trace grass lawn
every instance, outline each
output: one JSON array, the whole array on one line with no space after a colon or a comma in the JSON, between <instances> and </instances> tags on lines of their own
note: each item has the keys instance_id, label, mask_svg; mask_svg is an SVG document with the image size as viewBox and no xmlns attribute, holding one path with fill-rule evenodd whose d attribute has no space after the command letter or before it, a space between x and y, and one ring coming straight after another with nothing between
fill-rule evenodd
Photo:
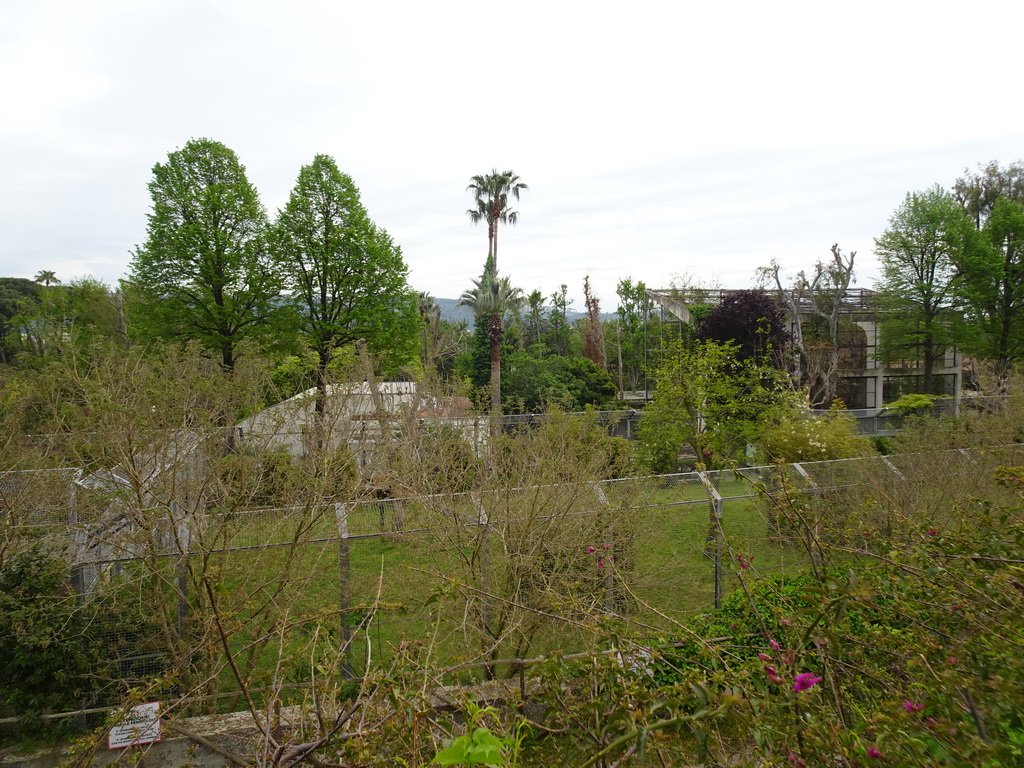
<instances>
[{"instance_id":1,"label":"grass lawn","mask_svg":"<svg viewBox=\"0 0 1024 768\"><path fill-rule=\"evenodd\" d=\"M622 632L642 636L672 632L674 622L713 606L715 588L713 547L708 545L710 508L704 486L690 477L630 480L605 484L603 501L596 491L586 490L571 501L579 516L562 522L580 527L581 578L601 588L609 584L607 573L615 573L616 595L599 599L598 608L612 607L619 616ZM444 665L470 661L479 650L473 633L465 628L472 619L463 602L451 596L427 605L430 595L464 572L457 561L469 552L441 538L436 526L446 519L476 520L480 510L466 497L431 510L413 503L386 502L353 506L348 511L348 545L349 627L367 619L367 610L375 603L380 607L351 647L354 670L391 659L401 641L426 641L434 631L434 659ZM291 620L312 616L336 637L342 623L337 611L341 605L340 541L315 541L337 535L337 520L332 511L312 518L262 517L241 528L230 544L293 540L301 519L304 533L296 539L315 540L297 545L289 559L289 547L244 550L224 556L226 582L256 606L260 595L275 599ZM803 567L806 558L790 545L771 538L750 482L724 472L717 491L724 497L722 527L727 542L721 557L724 593L737 587L738 555L763 571ZM592 638L571 624L547 621L538 630L528 655L558 650L567 653L586 649ZM532 502L527 509L555 507L563 500L555 494ZM500 568L505 542L494 541L490 548L493 568ZM523 498L484 498L483 507L524 503ZM602 513L611 523L607 533L593 527L592 516ZM277 659L279 648L267 646L260 667ZM309 637L308 628L288 641L297 648ZM592 556L584 553L588 545L598 550ZM414 532L390 533L398 526ZM607 559L600 553L608 543Z\"/></svg>"}]
</instances>

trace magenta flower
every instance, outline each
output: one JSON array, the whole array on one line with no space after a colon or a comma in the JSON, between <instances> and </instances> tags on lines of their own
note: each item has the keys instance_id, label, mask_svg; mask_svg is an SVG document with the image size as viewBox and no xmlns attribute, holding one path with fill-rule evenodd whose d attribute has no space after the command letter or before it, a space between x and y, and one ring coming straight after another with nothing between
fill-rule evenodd
<instances>
[{"instance_id":1,"label":"magenta flower","mask_svg":"<svg viewBox=\"0 0 1024 768\"><path fill-rule=\"evenodd\" d=\"M916 703L908 699L904 699L904 707L907 712L910 713L921 711L924 707L923 704Z\"/></svg>"},{"instance_id":2,"label":"magenta flower","mask_svg":"<svg viewBox=\"0 0 1024 768\"><path fill-rule=\"evenodd\" d=\"M603 559L599 559L597 563L597 566L599 569L603 567L604 563Z\"/></svg>"},{"instance_id":3,"label":"magenta flower","mask_svg":"<svg viewBox=\"0 0 1024 768\"><path fill-rule=\"evenodd\" d=\"M866 747L866 754L868 758L875 759L884 759L884 755L877 748L873 746Z\"/></svg>"},{"instance_id":4,"label":"magenta flower","mask_svg":"<svg viewBox=\"0 0 1024 768\"><path fill-rule=\"evenodd\" d=\"M811 688L819 682L822 678L809 672L805 672L796 676L793 687L794 691L799 692L807 690Z\"/></svg>"},{"instance_id":5,"label":"magenta flower","mask_svg":"<svg viewBox=\"0 0 1024 768\"><path fill-rule=\"evenodd\" d=\"M779 644L773 639L769 639L769 643L773 650L779 651L781 648Z\"/></svg>"},{"instance_id":6,"label":"magenta flower","mask_svg":"<svg viewBox=\"0 0 1024 768\"><path fill-rule=\"evenodd\" d=\"M591 554L595 552L596 551L594 547L592 546L588 546L586 551Z\"/></svg>"},{"instance_id":7,"label":"magenta flower","mask_svg":"<svg viewBox=\"0 0 1024 768\"><path fill-rule=\"evenodd\" d=\"M768 662L772 661L772 657L766 654L762 653L758 653L758 658L764 662Z\"/></svg>"},{"instance_id":8,"label":"magenta flower","mask_svg":"<svg viewBox=\"0 0 1024 768\"><path fill-rule=\"evenodd\" d=\"M937 530L934 528L930 528L928 532L928 535L933 537L937 535Z\"/></svg>"},{"instance_id":9,"label":"magenta flower","mask_svg":"<svg viewBox=\"0 0 1024 768\"><path fill-rule=\"evenodd\" d=\"M607 543L603 545L605 550L610 550L610 544Z\"/></svg>"}]
</instances>

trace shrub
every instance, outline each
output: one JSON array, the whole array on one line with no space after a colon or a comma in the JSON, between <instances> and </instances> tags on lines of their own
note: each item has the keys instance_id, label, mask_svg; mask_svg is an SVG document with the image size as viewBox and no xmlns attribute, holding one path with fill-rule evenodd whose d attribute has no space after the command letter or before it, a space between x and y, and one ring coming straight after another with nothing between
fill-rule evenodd
<instances>
[{"instance_id":1,"label":"shrub","mask_svg":"<svg viewBox=\"0 0 1024 768\"><path fill-rule=\"evenodd\" d=\"M811 461L821 461L874 455L876 452L871 440L858 434L856 420L842 412L843 404L838 402L826 415L817 416L805 410L792 412L763 433L758 447L767 460L787 463Z\"/></svg>"},{"instance_id":2,"label":"shrub","mask_svg":"<svg viewBox=\"0 0 1024 768\"><path fill-rule=\"evenodd\" d=\"M22 716L77 708L87 693L95 689L98 669L102 662L102 651L86 611L80 607L68 582L69 568L63 560L37 546L8 560L0 571L0 679L0 699L11 713Z\"/></svg>"}]
</instances>

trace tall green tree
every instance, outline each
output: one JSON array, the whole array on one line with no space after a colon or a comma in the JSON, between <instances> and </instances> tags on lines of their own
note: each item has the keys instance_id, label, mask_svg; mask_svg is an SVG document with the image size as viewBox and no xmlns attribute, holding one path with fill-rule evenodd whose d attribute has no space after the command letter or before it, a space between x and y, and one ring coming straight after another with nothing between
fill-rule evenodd
<instances>
[{"instance_id":1,"label":"tall green tree","mask_svg":"<svg viewBox=\"0 0 1024 768\"><path fill-rule=\"evenodd\" d=\"M318 359L318 385L317 412L323 411L328 369L334 350L363 337L369 349L393 365L406 362L415 355L419 333L419 300L407 283L408 269L398 248L387 233L370 220L351 178L340 171L332 157L318 154L311 163L301 169L286 206L281 210L272 229L270 241L275 266L301 318L299 323Z\"/></svg>"},{"instance_id":2,"label":"tall green tree","mask_svg":"<svg viewBox=\"0 0 1024 768\"><path fill-rule=\"evenodd\" d=\"M488 261L496 272L497 266L498 224L514 225L518 220L519 213L509 207L510 199L519 200L521 192L529 188L511 169L500 173L494 168L490 174L473 176L467 188L474 193L474 206L466 212L473 223L486 222L488 229Z\"/></svg>"},{"instance_id":3,"label":"tall green tree","mask_svg":"<svg viewBox=\"0 0 1024 768\"><path fill-rule=\"evenodd\" d=\"M524 323L526 327L527 346L541 343L545 322L543 311L544 297L540 289L534 289L526 298L528 310L525 314Z\"/></svg>"},{"instance_id":4,"label":"tall green tree","mask_svg":"<svg viewBox=\"0 0 1024 768\"><path fill-rule=\"evenodd\" d=\"M547 343L552 352L559 355L566 355L570 354L571 332L567 316L567 312L571 302L567 295L568 288L566 284L561 284L559 291L553 293L550 298L552 306L549 312L548 335Z\"/></svg>"},{"instance_id":5,"label":"tall green tree","mask_svg":"<svg viewBox=\"0 0 1024 768\"><path fill-rule=\"evenodd\" d=\"M972 218L977 229L981 229L992 213L997 201L1003 198L1024 202L1024 162L1013 162L1003 169L997 162L993 161L985 165L979 165L978 170L973 172L968 170L953 184L953 194L964 209Z\"/></svg>"},{"instance_id":6,"label":"tall green tree","mask_svg":"<svg viewBox=\"0 0 1024 768\"><path fill-rule=\"evenodd\" d=\"M34 281L48 287L52 284L60 284L61 281L57 278L55 272L48 270L41 270L35 275Z\"/></svg>"},{"instance_id":7,"label":"tall green tree","mask_svg":"<svg viewBox=\"0 0 1024 768\"><path fill-rule=\"evenodd\" d=\"M998 380L1005 381L1013 365L1024 358L1024 163L1014 163L1003 169L996 163L991 163L974 173L968 172L953 185L955 195L980 232L981 247L961 260L960 266L963 282L963 295L970 333L966 345L973 355L993 362Z\"/></svg>"},{"instance_id":8,"label":"tall green tree","mask_svg":"<svg viewBox=\"0 0 1024 768\"><path fill-rule=\"evenodd\" d=\"M235 153L222 143L206 138L189 140L184 147L169 154L166 162L155 164L149 188L152 201L146 242L134 252L126 285L130 320L142 336L176 339L198 339L207 348L218 351L225 369L234 367L237 346L244 339L265 333L277 307L280 282L268 259L265 242L267 216L256 191Z\"/></svg>"},{"instance_id":9,"label":"tall green tree","mask_svg":"<svg viewBox=\"0 0 1024 768\"><path fill-rule=\"evenodd\" d=\"M891 218L887 230L875 240L876 252L881 261L882 277L878 285L883 301L881 352L889 359L920 360L923 364L923 389L930 394L934 388L934 370L937 362L958 339L957 307L961 282L958 266L977 246L976 231L969 216L949 192L936 185L927 191L910 193Z\"/></svg>"},{"instance_id":10,"label":"tall green tree","mask_svg":"<svg viewBox=\"0 0 1024 768\"><path fill-rule=\"evenodd\" d=\"M471 307L478 320L486 319L490 356L490 389L492 414L501 415L501 344L503 328L503 318L510 313L518 312L523 303L522 290L511 285L509 277L499 277L493 270L486 270L481 278L473 281L475 287L463 293L457 305Z\"/></svg>"},{"instance_id":11,"label":"tall green tree","mask_svg":"<svg viewBox=\"0 0 1024 768\"><path fill-rule=\"evenodd\" d=\"M616 311L618 316L616 332L617 362L617 379L620 391L637 389L642 380L646 378L648 350L651 341L654 303L646 293L646 285L641 281L634 282L630 277L618 281L616 291L619 301Z\"/></svg>"}]
</instances>

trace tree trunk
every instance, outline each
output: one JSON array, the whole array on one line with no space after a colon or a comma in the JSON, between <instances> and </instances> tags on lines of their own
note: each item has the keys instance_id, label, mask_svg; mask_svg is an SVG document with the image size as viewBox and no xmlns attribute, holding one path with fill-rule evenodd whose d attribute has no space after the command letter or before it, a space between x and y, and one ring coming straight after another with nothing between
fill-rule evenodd
<instances>
[{"instance_id":1,"label":"tree trunk","mask_svg":"<svg viewBox=\"0 0 1024 768\"><path fill-rule=\"evenodd\" d=\"M500 315L491 315L489 319L488 336L490 343L491 387L491 406L493 415L501 416L501 353L502 319Z\"/></svg>"}]
</instances>

